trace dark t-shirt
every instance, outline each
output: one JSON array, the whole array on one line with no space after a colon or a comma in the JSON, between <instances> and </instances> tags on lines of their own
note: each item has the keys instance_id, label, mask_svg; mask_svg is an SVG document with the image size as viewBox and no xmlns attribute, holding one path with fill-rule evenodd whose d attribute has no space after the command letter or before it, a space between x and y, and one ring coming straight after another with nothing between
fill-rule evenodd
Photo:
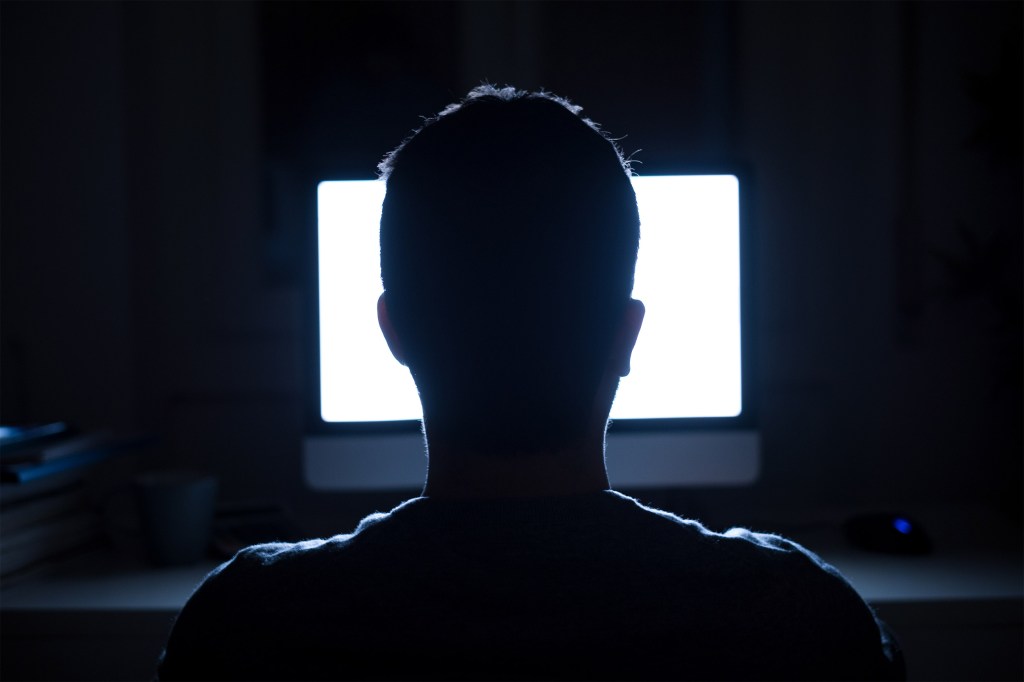
<instances>
[{"instance_id":1,"label":"dark t-shirt","mask_svg":"<svg viewBox=\"0 0 1024 682\"><path fill-rule=\"evenodd\" d=\"M780 537L736 529L721 534L611 491L585 495L546 498L471 500L411 499L389 513L367 516L351 534L293 544L273 543L247 548L209 575L179 615L159 668L161 679L525 679L883 679L903 676L894 646L870 610L838 572L795 543Z\"/></svg>"}]
</instances>

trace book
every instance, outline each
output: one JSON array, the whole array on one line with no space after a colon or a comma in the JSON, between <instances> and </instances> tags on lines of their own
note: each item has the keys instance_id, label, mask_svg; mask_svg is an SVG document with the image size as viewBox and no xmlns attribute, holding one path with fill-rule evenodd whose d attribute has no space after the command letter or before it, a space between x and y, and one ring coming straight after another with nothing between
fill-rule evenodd
<instances>
[{"instance_id":1,"label":"book","mask_svg":"<svg viewBox=\"0 0 1024 682\"><path fill-rule=\"evenodd\" d=\"M0 465L0 482L17 483L22 483L57 474L65 471L84 468L109 457L115 451L109 446L98 446L94 448L83 450L54 459L43 461L18 462Z\"/></svg>"},{"instance_id":2,"label":"book","mask_svg":"<svg viewBox=\"0 0 1024 682\"><path fill-rule=\"evenodd\" d=\"M28 527L72 511L84 509L87 501L83 485L72 483L71 484L37 496L10 503L0 503L0 536Z\"/></svg>"},{"instance_id":3,"label":"book","mask_svg":"<svg viewBox=\"0 0 1024 682\"><path fill-rule=\"evenodd\" d=\"M51 422L47 423L22 425L0 425L0 457L4 453L47 441L74 432L66 422Z\"/></svg>"},{"instance_id":4,"label":"book","mask_svg":"<svg viewBox=\"0 0 1024 682\"><path fill-rule=\"evenodd\" d=\"M82 481L83 471L72 468L50 475L23 482L0 482L0 509L12 504L46 495L62 489L76 485Z\"/></svg>"},{"instance_id":5,"label":"book","mask_svg":"<svg viewBox=\"0 0 1024 682\"><path fill-rule=\"evenodd\" d=\"M46 438L40 441L30 442L24 442L3 450L0 456L0 465L6 465L30 462L42 462L56 459L100 446L110 437L103 433L89 433L81 435L59 438Z\"/></svg>"},{"instance_id":6,"label":"book","mask_svg":"<svg viewBox=\"0 0 1024 682\"><path fill-rule=\"evenodd\" d=\"M91 512L72 512L36 525L30 526L11 533L4 533L0 540L0 576L4 576L27 568L37 563L91 543L100 537L101 525L98 515Z\"/></svg>"},{"instance_id":7,"label":"book","mask_svg":"<svg viewBox=\"0 0 1024 682\"><path fill-rule=\"evenodd\" d=\"M149 440L141 436L127 436L115 437L102 433L78 436L65 443L56 443L47 446L46 451L27 459L20 459L9 462L0 462L0 483L25 483L54 475L71 470L82 470L113 455L145 444Z\"/></svg>"}]
</instances>

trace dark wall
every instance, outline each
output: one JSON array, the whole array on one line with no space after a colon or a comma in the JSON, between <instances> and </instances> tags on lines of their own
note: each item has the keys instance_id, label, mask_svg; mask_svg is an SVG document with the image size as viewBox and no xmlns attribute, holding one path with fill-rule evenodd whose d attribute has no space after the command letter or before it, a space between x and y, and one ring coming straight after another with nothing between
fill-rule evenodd
<instances>
[{"instance_id":1,"label":"dark wall","mask_svg":"<svg viewBox=\"0 0 1024 682\"><path fill-rule=\"evenodd\" d=\"M272 3L4 3L0 7L2 188L0 248L3 420L71 419L87 427L138 427L161 433L163 446L150 465L197 465L220 471L226 500L277 500L320 519L384 505L382 499L306 493L301 480L304 273L302 207L293 199L307 172L364 177L419 121L482 80L551 89L584 105L650 173L725 158L746 161L756 181L755 225L764 463L762 481L747 490L691 492L672 500L706 510L895 506L995 501L1019 514L1021 479L1021 6L1016 3Z\"/></svg>"}]
</instances>

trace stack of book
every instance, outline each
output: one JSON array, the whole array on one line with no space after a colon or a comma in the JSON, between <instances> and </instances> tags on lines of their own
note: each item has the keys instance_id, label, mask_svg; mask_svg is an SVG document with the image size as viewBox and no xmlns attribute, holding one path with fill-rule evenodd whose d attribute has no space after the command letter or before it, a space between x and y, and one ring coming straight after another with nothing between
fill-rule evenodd
<instances>
[{"instance_id":1,"label":"stack of book","mask_svg":"<svg viewBox=\"0 0 1024 682\"><path fill-rule=\"evenodd\" d=\"M101 536L102 525L99 513L91 504L85 483L88 474L98 463L130 446L132 441L100 433L80 433L60 421L29 426L0 426L0 577L7 578L95 544Z\"/></svg>"}]
</instances>

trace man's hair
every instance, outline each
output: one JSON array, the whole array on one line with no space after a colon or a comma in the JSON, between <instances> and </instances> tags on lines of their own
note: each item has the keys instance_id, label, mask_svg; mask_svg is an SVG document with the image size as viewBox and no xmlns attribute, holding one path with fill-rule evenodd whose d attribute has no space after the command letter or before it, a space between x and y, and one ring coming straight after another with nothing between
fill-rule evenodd
<instances>
[{"instance_id":1,"label":"man's hair","mask_svg":"<svg viewBox=\"0 0 1024 682\"><path fill-rule=\"evenodd\" d=\"M387 184L381 219L381 272L389 314L422 398L427 436L440 436L464 449L499 454L559 449L583 437L592 417L598 385L611 352L612 341L631 295L639 237L639 217L628 164L616 144L567 100L549 94L483 85L432 118L379 164Z\"/></svg>"}]
</instances>

